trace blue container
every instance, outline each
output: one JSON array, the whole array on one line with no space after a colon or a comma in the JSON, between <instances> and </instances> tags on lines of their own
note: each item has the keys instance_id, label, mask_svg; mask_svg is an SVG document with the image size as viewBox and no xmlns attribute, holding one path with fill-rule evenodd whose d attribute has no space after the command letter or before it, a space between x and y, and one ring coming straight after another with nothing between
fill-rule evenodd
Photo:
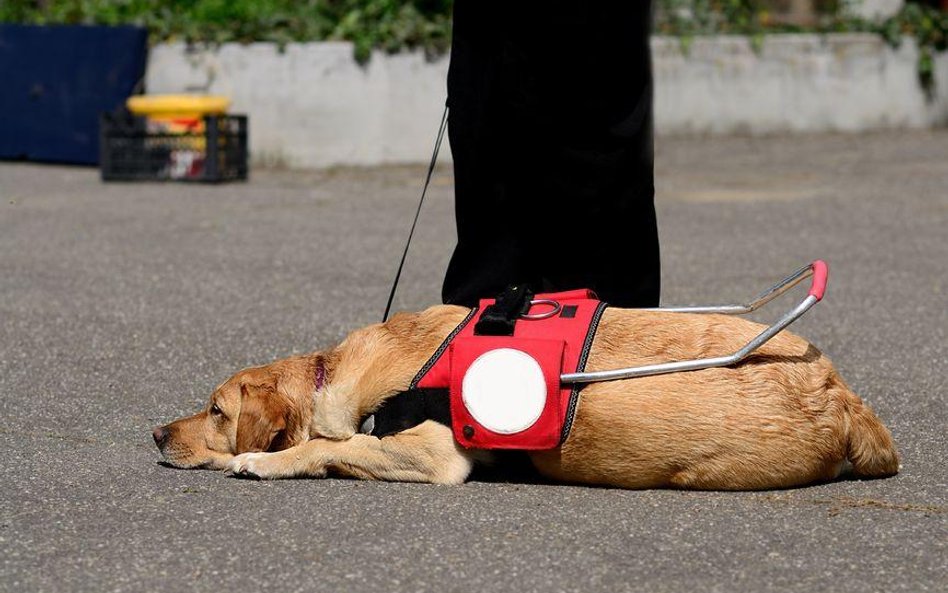
<instances>
[{"instance_id":1,"label":"blue container","mask_svg":"<svg viewBox=\"0 0 948 593\"><path fill-rule=\"evenodd\" d=\"M147 57L147 30L135 27L0 25L0 77L3 87L0 97L0 159L10 159L95 165L99 158L99 119L101 114L122 107L129 96L142 90Z\"/></svg>"}]
</instances>

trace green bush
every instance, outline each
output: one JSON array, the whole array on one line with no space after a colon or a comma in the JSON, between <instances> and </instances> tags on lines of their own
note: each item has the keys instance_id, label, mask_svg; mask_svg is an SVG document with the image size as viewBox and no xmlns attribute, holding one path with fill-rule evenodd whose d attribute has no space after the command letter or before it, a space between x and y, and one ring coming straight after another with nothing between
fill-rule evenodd
<instances>
[{"instance_id":1,"label":"green bush","mask_svg":"<svg viewBox=\"0 0 948 593\"><path fill-rule=\"evenodd\" d=\"M934 87L934 52L948 50L948 13L916 2L909 2L895 15L881 22L856 18L847 15L843 9L844 2L825 0L817 3L820 13L815 25L808 27L790 25L774 20L767 8L768 3L761 0L657 0L655 27L656 32L680 37L683 46L686 50L695 36L717 34L738 34L750 36L755 47L759 47L765 34L787 32L866 32L879 34L893 46L898 46L904 37L914 37L919 47L918 73L920 82L929 93Z\"/></svg>"},{"instance_id":2,"label":"green bush","mask_svg":"<svg viewBox=\"0 0 948 593\"><path fill-rule=\"evenodd\" d=\"M389 51L420 47L432 53L443 53L450 44L450 19L453 0L95 0L0 0L0 22L39 24L132 24L147 27L154 42L176 40L207 43L270 41L282 44L295 41L346 40L354 42L357 59L364 61L375 47Z\"/></svg>"},{"instance_id":3,"label":"green bush","mask_svg":"<svg viewBox=\"0 0 948 593\"><path fill-rule=\"evenodd\" d=\"M443 53L450 45L450 23L453 0L0 0L0 22L44 24L134 24L147 27L154 42L174 40L209 43L267 41L283 44L296 41L345 40L354 42L356 59L365 62L374 48L394 52L404 49L422 48L432 55ZM655 29L658 33L680 37L685 48L694 36L714 34L741 34L750 36L757 47L765 34L805 30L773 21L766 0L655 0ZM858 31L878 33L895 45L905 36L915 37L920 48L919 79L929 89L932 83L934 53L948 46L948 13L916 3L908 3L900 13L882 23L844 17L840 9L843 0L818 0L821 16L817 25L806 30L821 32Z\"/></svg>"},{"instance_id":4,"label":"green bush","mask_svg":"<svg viewBox=\"0 0 948 593\"><path fill-rule=\"evenodd\" d=\"M948 12L942 11L919 4L911 3L904 6L900 13L880 24L872 24L868 29L880 34L894 46L899 46L903 37L914 37L919 47L919 54L918 72L921 84L929 93L934 89L934 52L948 50Z\"/></svg>"}]
</instances>

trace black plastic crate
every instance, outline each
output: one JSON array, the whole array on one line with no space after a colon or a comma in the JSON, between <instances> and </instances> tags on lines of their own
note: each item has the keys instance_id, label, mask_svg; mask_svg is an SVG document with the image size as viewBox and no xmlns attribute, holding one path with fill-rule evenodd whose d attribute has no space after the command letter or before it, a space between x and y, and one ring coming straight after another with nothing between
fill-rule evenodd
<instances>
[{"instance_id":1,"label":"black plastic crate","mask_svg":"<svg viewBox=\"0 0 948 593\"><path fill-rule=\"evenodd\" d=\"M180 132L156 131L156 125L141 117L134 117L126 113L103 114L101 119L100 158L101 178L106 181L170 181L217 182L247 179L248 170L247 117L242 115L206 116L202 125L193 131Z\"/></svg>"}]
</instances>

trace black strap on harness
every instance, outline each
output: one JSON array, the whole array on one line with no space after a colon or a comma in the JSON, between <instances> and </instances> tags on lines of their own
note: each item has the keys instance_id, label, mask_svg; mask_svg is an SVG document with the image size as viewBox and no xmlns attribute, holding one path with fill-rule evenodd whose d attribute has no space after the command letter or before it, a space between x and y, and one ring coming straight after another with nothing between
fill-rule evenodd
<instances>
[{"instance_id":1,"label":"black strap on harness","mask_svg":"<svg viewBox=\"0 0 948 593\"><path fill-rule=\"evenodd\" d=\"M522 315L528 312L533 293L525 285L509 286L496 300L494 304L490 305L486 308L475 326L474 335L506 336L513 336L515 325Z\"/></svg>"},{"instance_id":2,"label":"black strap on harness","mask_svg":"<svg viewBox=\"0 0 948 593\"><path fill-rule=\"evenodd\" d=\"M386 400L374 415L374 426L370 434L379 438L397 433L414 427L429 419L451 427L450 399L448 393L448 389L433 389L413 388L398 394Z\"/></svg>"},{"instance_id":3,"label":"black strap on harness","mask_svg":"<svg viewBox=\"0 0 948 593\"><path fill-rule=\"evenodd\" d=\"M424 376L447 351L452 341L477 315L479 309L473 308L465 318L444 340L434 354L419 371L412 380L408 389L387 399L372 417L371 430L364 424L369 434L381 438L414 427L430 419L450 427L451 421L449 390L445 388L418 388L418 384Z\"/></svg>"}]
</instances>

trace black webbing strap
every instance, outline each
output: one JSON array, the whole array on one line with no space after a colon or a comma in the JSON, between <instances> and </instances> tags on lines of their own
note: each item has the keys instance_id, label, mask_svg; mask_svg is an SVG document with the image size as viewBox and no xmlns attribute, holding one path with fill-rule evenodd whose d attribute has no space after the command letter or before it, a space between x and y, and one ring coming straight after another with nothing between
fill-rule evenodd
<instances>
[{"instance_id":1,"label":"black webbing strap","mask_svg":"<svg viewBox=\"0 0 948 593\"><path fill-rule=\"evenodd\" d=\"M450 403L449 392L447 388L414 388L400 393L384 401L382 405L374 414L374 425L370 434L379 438L407 430L422 423L427 420L433 420L450 427L451 423Z\"/></svg>"},{"instance_id":2,"label":"black webbing strap","mask_svg":"<svg viewBox=\"0 0 948 593\"><path fill-rule=\"evenodd\" d=\"M487 306L474 328L474 335L509 336L513 335L516 322L522 315L528 311L532 293L526 286L521 285L509 287L496 299L494 304Z\"/></svg>"},{"instance_id":3,"label":"black webbing strap","mask_svg":"<svg viewBox=\"0 0 948 593\"><path fill-rule=\"evenodd\" d=\"M382 322L387 321L403 268L421 211L430 182L436 165L441 144L446 130L448 114L448 108L446 104L442 117L422 192L410 230L393 283L386 305L383 315Z\"/></svg>"}]
</instances>

